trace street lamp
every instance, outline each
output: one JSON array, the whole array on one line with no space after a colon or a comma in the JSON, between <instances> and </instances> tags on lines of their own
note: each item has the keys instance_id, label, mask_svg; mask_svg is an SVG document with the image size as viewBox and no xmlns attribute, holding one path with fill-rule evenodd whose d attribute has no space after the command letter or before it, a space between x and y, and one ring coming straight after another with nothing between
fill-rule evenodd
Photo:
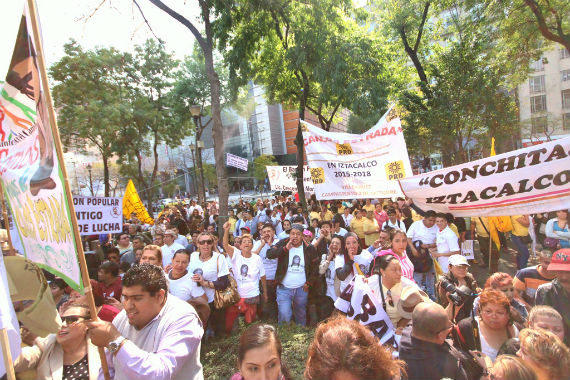
<instances>
[{"instance_id":1,"label":"street lamp","mask_svg":"<svg viewBox=\"0 0 570 380\"><path fill-rule=\"evenodd\" d=\"M201 151L204 146L203 142L198 139L198 131L200 127L201 107L200 105L191 105L189 108L194 121L196 130L195 133L196 160L196 161L200 175L201 189L201 195L204 202L206 201L205 190L205 184L204 180L202 162L202 158ZM191 148L192 152L193 152L192 146Z\"/></svg>"},{"instance_id":2,"label":"street lamp","mask_svg":"<svg viewBox=\"0 0 570 380\"><path fill-rule=\"evenodd\" d=\"M95 194L93 192L92 172L92 167L91 163L88 163L86 167L88 171L89 175L89 182L91 194L93 197Z\"/></svg>"}]
</instances>

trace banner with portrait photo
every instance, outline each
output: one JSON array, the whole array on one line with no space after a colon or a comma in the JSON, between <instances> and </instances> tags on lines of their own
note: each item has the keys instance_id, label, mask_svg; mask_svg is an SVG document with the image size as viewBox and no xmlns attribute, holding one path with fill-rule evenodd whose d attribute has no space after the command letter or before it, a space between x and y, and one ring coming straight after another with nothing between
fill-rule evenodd
<instances>
[{"instance_id":1,"label":"banner with portrait photo","mask_svg":"<svg viewBox=\"0 0 570 380\"><path fill-rule=\"evenodd\" d=\"M296 180L296 174L297 166L284 165L282 166L266 166L272 192L273 191L290 191L294 193L298 191ZM314 194L314 187L311 178L311 173L308 166L304 164L303 171L303 181L305 193Z\"/></svg>"},{"instance_id":2,"label":"banner with portrait photo","mask_svg":"<svg viewBox=\"0 0 570 380\"><path fill-rule=\"evenodd\" d=\"M302 126L305 151L317 199L327 200L338 199L373 198L399 197L403 195L397 180L412 175L412 171L405 142L400 119L388 111L371 130L359 135L355 134L329 132L303 121Z\"/></svg>"},{"instance_id":3,"label":"banner with portrait photo","mask_svg":"<svg viewBox=\"0 0 570 380\"><path fill-rule=\"evenodd\" d=\"M474 216L503 216L531 214L567 209L570 204L570 137L561 139L497 155L400 180L403 192L421 209L453 214L455 216L467 217Z\"/></svg>"}]
</instances>

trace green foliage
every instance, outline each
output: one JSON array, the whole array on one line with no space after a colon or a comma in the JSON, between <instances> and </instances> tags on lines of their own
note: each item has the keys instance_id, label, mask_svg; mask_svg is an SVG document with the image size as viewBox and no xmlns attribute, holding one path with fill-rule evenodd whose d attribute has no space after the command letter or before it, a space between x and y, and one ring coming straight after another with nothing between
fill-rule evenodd
<instances>
[{"instance_id":1,"label":"green foliage","mask_svg":"<svg viewBox=\"0 0 570 380\"><path fill-rule=\"evenodd\" d=\"M237 365L237 357L239 337L247 327L240 321L239 328L230 336L226 338L213 340L206 343L202 346L201 355L201 362L203 366L205 379L228 379L238 370ZM307 358L308 348L314 337L314 328L310 328L299 326L295 324L287 324L277 326L278 335L282 343L283 351L283 361L287 366L291 373L293 379L302 379Z\"/></svg>"},{"instance_id":2,"label":"green foliage","mask_svg":"<svg viewBox=\"0 0 570 380\"><path fill-rule=\"evenodd\" d=\"M207 181L208 182L210 187L217 187L218 184L217 179L216 171L215 166L207 163L203 163L203 173L205 181Z\"/></svg>"},{"instance_id":3,"label":"green foliage","mask_svg":"<svg viewBox=\"0 0 570 380\"><path fill-rule=\"evenodd\" d=\"M278 165L276 160L274 156L270 155L262 155L257 157L253 161L253 167L254 175L257 179L257 180L261 181L265 180L267 175L266 166L273 166Z\"/></svg>"}]
</instances>

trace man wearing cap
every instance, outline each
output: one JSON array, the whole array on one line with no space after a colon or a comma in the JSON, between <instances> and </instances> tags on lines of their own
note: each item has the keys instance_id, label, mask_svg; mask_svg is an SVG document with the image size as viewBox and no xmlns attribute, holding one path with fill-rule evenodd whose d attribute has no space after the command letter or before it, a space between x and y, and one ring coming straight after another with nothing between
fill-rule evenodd
<instances>
[{"instance_id":1,"label":"man wearing cap","mask_svg":"<svg viewBox=\"0 0 570 380\"><path fill-rule=\"evenodd\" d=\"M257 230L257 220L251 218L251 215L249 211L244 210L241 214L242 214L242 218L238 220L236 224L236 229L234 233L234 237L240 236L243 232L242 231L242 227L248 227L249 229L249 233L253 235Z\"/></svg>"},{"instance_id":2,"label":"man wearing cap","mask_svg":"<svg viewBox=\"0 0 570 380\"><path fill-rule=\"evenodd\" d=\"M543 284L538 287L535 297L535 305L545 305L550 306L557 310L563 318L565 330L565 342L570 341L570 248L564 248L557 251L553 254L552 259L548 267L548 271L555 274L556 278L550 283Z\"/></svg>"},{"instance_id":3,"label":"man wearing cap","mask_svg":"<svg viewBox=\"0 0 570 380\"><path fill-rule=\"evenodd\" d=\"M293 224L289 233L289 237L279 242L267 251L267 259L278 259L277 270L276 269L275 279L278 285L276 291L276 295L278 307L278 323L286 323L290 322L294 312L294 318L296 323L302 325L306 325L306 311L309 289L317 284L319 259L314 246L306 244L303 240L303 236L304 226L299 224Z\"/></svg>"},{"instance_id":4,"label":"man wearing cap","mask_svg":"<svg viewBox=\"0 0 570 380\"><path fill-rule=\"evenodd\" d=\"M161 248L162 253L163 267L165 268L170 265L175 252L180 249L184 249L185 247L175 241L178 235L175 231L171 230L166 230L164 234L164 244Z\"/></svg>"}]
</instances>

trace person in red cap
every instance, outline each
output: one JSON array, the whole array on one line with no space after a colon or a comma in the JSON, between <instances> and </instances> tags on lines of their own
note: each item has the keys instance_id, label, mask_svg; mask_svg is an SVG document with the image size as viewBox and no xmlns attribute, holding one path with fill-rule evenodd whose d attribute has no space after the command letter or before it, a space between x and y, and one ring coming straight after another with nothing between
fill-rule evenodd
<instances>
[{"instance_id":1,"label":"person in red cap","mask_svg":"<svg viewBox=\"0 0 570 380\"><path fill-rule=\"evenodd\" d=\"M562 315L565 329L565 341L567 345L570 341L570 248L564 248L557 251L553 254L552 259L548 267L548 271L554 273L556 277L553 281L539 286L535 296L535 305L545 305L553 307Z\"/></svg>"}]
</instances>

